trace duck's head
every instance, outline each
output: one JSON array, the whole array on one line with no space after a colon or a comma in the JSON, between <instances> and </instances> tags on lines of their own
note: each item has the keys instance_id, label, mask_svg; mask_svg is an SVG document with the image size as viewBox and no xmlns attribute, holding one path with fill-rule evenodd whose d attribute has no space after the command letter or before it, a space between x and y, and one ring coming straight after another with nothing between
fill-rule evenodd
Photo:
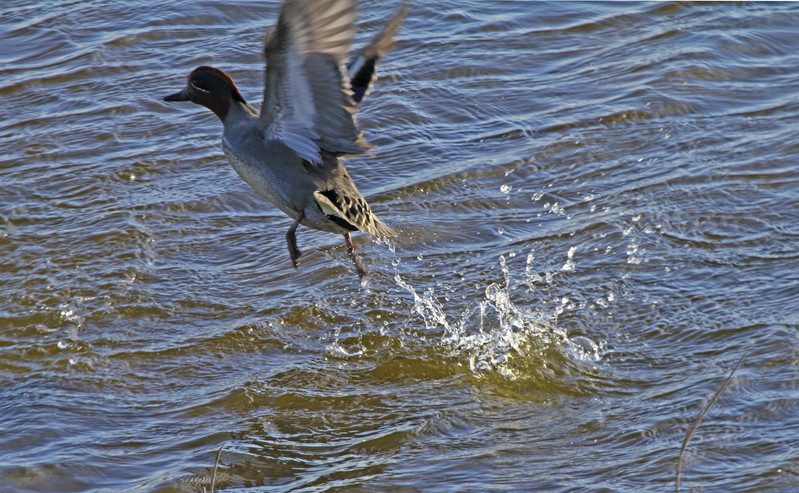
<instances>
[{"instance_id":1,"label":"duck's head","mask_svg":"<svg viewBox=\"0 0 799 493\"><path fill-rule=\"evenodd\" d=\"M192 71L188 77L187 85L182 91L165 97L163 101L190 101L204 106L212 110L224 122L232 105L238 103L247 104L230 76L221 70L207 66L200 66Z\"/></svg>"}]
</instances>

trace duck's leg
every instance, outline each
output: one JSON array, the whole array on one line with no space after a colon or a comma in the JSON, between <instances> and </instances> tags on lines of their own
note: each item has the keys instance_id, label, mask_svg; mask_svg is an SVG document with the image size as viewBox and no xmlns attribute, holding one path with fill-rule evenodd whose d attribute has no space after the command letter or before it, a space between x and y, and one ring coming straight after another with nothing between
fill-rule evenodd
<instances>
[{"instance_id":1,"label":"duck's leg","mask_svg":"<svg viewBox=\"0 0 799 493\"><path fill-rule=\"evenodd\" d=\"M289 229L286 235L289 253L294 267L297 268L297 261L301 254L297 246L295 233L298 226L300 222L304 217L304 213L305 212L301 211L298 217Z\"/></svg>"},{"instance_id":2,"label":"duck's leg","mask_svg":"<svg viewBox=\"0 0 799 493\"><path fill-rule=\"evenodd\" d=\"M356 252L355 248L351 240L349 233L344 233L345 241L348 251L349 255L353 261L356 267L359 277L362 278L367 275L366 269L362 261L358 256Z\"/></svg>"}]
</instances>

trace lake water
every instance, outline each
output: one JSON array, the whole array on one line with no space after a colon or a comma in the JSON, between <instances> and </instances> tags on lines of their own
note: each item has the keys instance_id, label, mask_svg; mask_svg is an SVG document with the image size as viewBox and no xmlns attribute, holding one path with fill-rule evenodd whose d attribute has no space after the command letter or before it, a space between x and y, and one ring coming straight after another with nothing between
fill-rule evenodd
<instances>
[{"instance_id":1,"label":"lake water","mask_svg":"<svg viewBox=\"0 0 799 493\"><path fill-rule=\"evenodd\" d=\"M750 353L690 441L684 457L682 491L799 491L799 4L563 3L464 1L416 2L358 117L375 152L345 162L376 213L402 234L390 243L353 235L371 277L361 285L340 236L299 227L300 266L292 268L284 242L291 220L255 194L226 163L219 142L222 127L212 113L197 105L161 102L161 98L182 88L190 69L208 63L231 73L246 99L259 105L264 65L260 53L264 29L276 21L279 2L109 0L105 2L5 0L0 15L0 376L0 491L200 491L209 489L216 451L223 446L215 487L225 491L534 491L605 492L674 491L676 461L685 434L745 350ZM375 35L397 3L360 1L358 47Z\"/></svg>"}]
</instances>

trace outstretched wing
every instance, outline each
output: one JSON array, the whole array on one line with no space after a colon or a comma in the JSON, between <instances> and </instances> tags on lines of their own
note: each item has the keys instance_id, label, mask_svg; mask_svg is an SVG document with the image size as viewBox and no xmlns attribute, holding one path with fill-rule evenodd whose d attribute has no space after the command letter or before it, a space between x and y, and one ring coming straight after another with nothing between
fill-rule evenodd
<instances>
[{"instance_id":1,"label":"outstretched wing","mask_svg":"<svg viewBox=\"0 0 799 493\"><path fill-rule=\"evenodd\" d=\"M395 12L389 21L377 36L357 54L351 58L347 64L347 69L351 80L352 96L356 104L360 102L369 90L377 74L377 63L388 51L394 43L393 38L405 18L408 8L408 4L402 4Z\"/></svg>"},{"instance_id":2,"label":"outstretched wing","mask_svg":"<svg viewBox=\"0 0 799 493\"><path fill-rule=\"evenodd\" d=\"M266 78L263 104L257 126L267 140L280 140L308 162L317 165L322 163L321 150L338 155L362 153L367 147L354 119L355 107L347 76L343 70L343 63L349 51L354 29L355 13L354 0L285 0L277 25L269 29L265 38Z\"/></svg>"}]
</instances>

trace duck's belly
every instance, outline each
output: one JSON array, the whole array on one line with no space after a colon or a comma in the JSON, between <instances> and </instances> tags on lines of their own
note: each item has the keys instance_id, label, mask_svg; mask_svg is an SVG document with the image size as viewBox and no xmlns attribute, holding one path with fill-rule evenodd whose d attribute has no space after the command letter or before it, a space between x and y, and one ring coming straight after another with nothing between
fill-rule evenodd
<instances>
[{"instance_id":1,"label":"duck's belly","mask_svg":"<svg viewBox=\"0 0 799 493\"><path fill-rule=\"evenodd\" d=\"M303 225L328 232L342 234L349 231L328 218L321 210L313 197L313 193L316 189L310 176L302 169L292 174L290 167L299 163L286 163L282 169L275 170L263 164L255 165L235 155L223 139L223 150L230 164L240 177L247 183L261 196L271 202L295 221L300 215L300 211L304 212Z\"/></svg>"},{"instance_id":2,"label":"duck's belly","mask_svg":"<svg viewBox=\"0 0 799 493\"><path fill-rule=\"evenodd\" d=\"M261 196L271 202L282 211L294 219L299 216L299 212L302 208L302 204L292 204L289 195L290 191L284 189L288 184L280 183L280 177L265 165L255 166L242 159L235 155L223 140L223 150L229 162L238 175L256 191Z\"/></svg>"}]
</instances>

